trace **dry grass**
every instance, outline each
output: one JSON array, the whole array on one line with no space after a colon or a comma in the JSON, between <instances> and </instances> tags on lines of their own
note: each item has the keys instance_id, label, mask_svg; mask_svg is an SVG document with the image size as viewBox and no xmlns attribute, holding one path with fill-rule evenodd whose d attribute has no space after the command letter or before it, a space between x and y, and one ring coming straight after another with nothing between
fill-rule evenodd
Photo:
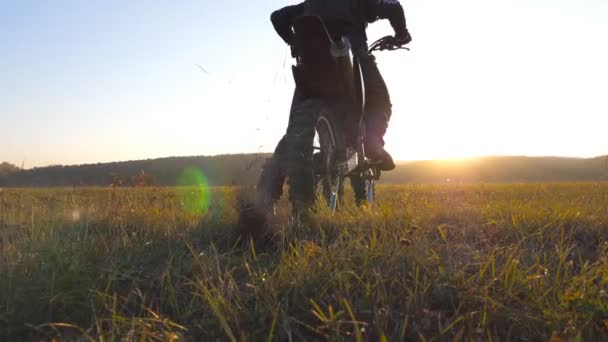
<instances>
[{"instance_id":1,"label":"dry grass","mask_svg":"<svg viewBox=\"0 0 608 342\"><path fill-rule=\"evenodd\" d=\"M332 218L321 208L316 216L317 225L296 231L277 224L273 240L239 240L236 188L213 189L208 210L204 214L186 212L187 192L170 189L126 189L2 190L0 194L0 339L152 340L304 340L511 340L574 339L599 340L608 338L608 184L578 184L434 186L428 185L379 187L378 205L370 210L358 210L349 204ZM286 222L287 206L282 202L277 222Z\"/></svg>"}]
</instances>

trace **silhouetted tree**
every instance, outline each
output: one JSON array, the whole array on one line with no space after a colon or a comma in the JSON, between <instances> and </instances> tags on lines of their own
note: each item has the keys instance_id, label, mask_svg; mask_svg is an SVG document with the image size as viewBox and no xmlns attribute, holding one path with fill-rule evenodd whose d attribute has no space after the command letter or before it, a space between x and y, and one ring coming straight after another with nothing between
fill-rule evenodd
<instances>
[{"instance_id":1,"label":"silhouetted tree","mask_svg":"<svg viewBox=\"0 0 608 342\"><path fill-rule=\"evenodd\" d=\"M21 169L16 166L7 162L4 162L0 163L0 175L7 175L18 171Z\"/></svg>"}]
</instances>

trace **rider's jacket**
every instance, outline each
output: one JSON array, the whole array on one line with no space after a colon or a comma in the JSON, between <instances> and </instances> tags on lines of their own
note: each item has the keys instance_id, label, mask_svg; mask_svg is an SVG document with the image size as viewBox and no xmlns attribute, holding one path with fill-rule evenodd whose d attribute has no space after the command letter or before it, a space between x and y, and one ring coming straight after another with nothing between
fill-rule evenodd
<instances>
[{"instance_id":1,"label":"rider's jacket","mask_svg":"<svg viewBox=\"0 0 608 342\"><path fill-rule=\"evenodd\" d=\"M340 1L352 4L352 15L351 22L345 35L349 38L354 49L364 46L367 42L366 29L368 23L371 23L379 19L388 19L396 33L400 33L406 31L406 22L403 8L398 0L351 0L349 1ZM292 45L295 43L295 36L292 29L295 19L306 14L310 7L310 3L316 0L307 0L299 4L288 6L278 10L272 13L271 18L272 24L279 35L287 44Z\"/></svg>"}]
</instances>

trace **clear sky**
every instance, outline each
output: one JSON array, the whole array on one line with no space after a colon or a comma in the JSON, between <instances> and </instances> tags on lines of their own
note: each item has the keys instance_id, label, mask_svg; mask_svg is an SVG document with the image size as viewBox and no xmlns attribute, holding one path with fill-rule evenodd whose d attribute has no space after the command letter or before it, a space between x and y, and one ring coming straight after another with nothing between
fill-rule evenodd
<instances>
[{"instance_id":1,"label":"clear sky","mask_svg":"<svg viewBox=\"0 0 608 342\"><path fill-rule=\"evenodd\" d=\"M268 17L274 9L296 2L281 0L145 0L32 1L28 0L5 0L0 3L0 160L27 167L178 156L250 152L270 152L285 130L293 86L288 49L274 32ZM393 97L394 114L386 137L388 150L401 160L444 158L489 155L548 155L589 157L608 153L608 0L411 0L402 1L413 40L410 52L387 52L376 55ZM392 33L388 23L374 23L369 30L370 39Z\"/></svg>"}]
</instances>

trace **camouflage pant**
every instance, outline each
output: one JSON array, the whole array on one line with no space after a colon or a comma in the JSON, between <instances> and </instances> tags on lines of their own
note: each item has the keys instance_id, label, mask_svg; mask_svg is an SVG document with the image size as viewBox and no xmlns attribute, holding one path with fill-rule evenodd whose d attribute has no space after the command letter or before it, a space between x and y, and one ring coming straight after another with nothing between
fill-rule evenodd
<instances>
[{"instance_id":1,"label":"camouflage pant","mask_svg":"<svg viewBox=\"0 0 608 342\"><path fill-rule=\"evenodd\" d=\"M272 158L266 162L258 186L258 195L265 205L271 205L279 199L282 194L282 189L286 179L289 178L289 198L294 206L305 207L314 204L314 179L312 157L313 159L313 143L315 132L316 121L324 103L320 98L305 97L297 88L294 93L287 131L277 145Z\"/></svg>"},{"instance_id":2,"label":"camouflage pant","mask_svg":"<svg viewBox=\"0 0 608 342\"><path fill-rule=\"evenodd\" d=\"M379 144L384 145L383 137L386 132L390 118L392 114L392 106L388 89L378 67L374 56L368 53L366 45L353 52L358 57L362 72L365 86L365 114L364 118L368 139Z\"/></svg>"}]
</instances>

